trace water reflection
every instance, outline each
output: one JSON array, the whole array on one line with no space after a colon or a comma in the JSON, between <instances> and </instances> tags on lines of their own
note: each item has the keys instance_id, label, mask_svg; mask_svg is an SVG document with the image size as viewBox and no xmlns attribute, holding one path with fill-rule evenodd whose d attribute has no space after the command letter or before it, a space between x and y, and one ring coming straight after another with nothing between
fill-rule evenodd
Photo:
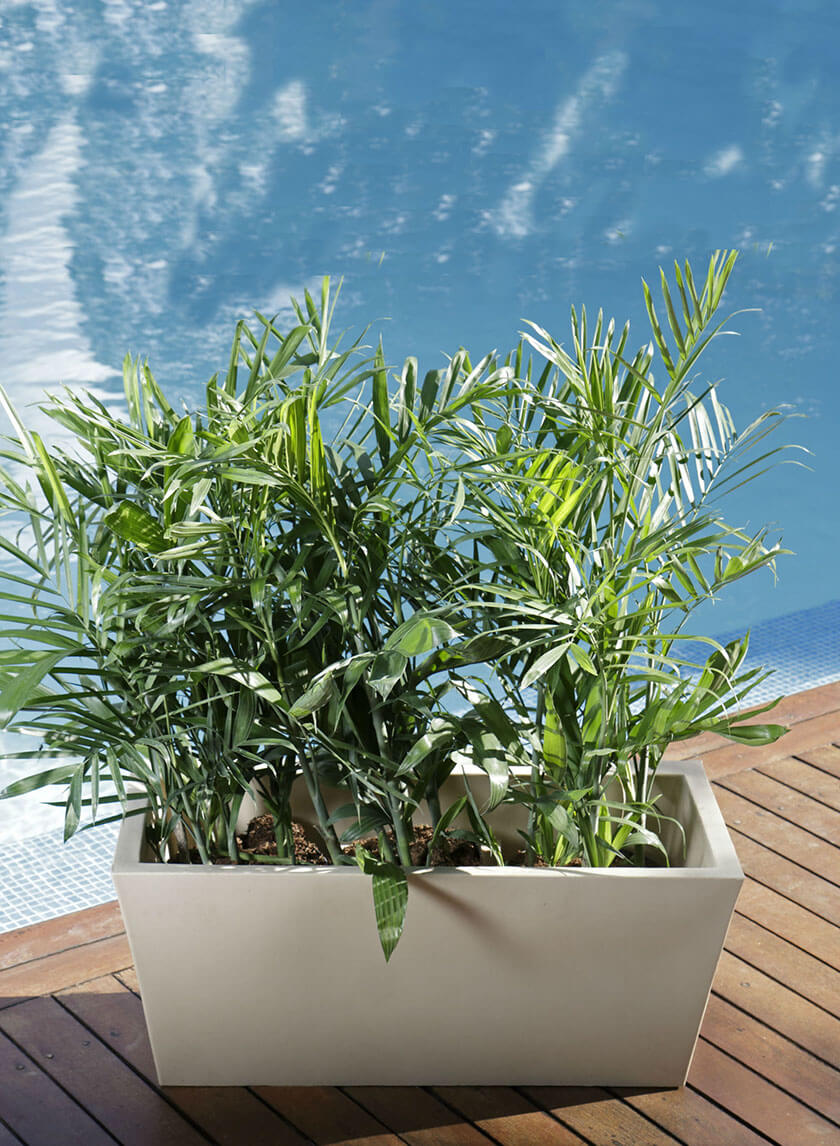
<instances>
[{"instance_id":1,"label":"water reflection","mask_svg":"<svg viewBox=\"0 0 840 1146\"><path fill-rule=\"evenodd\" d=\"M80 165L83 142L81 130L71 115L52 126L41 150L23 167L6 202L4 233L0 237L0 265L3 271L0 316L0 361L12 395L27 400L36 388L78 383L95 385L111 378L117 371L96 360L84 331L85 319L69 269L74 250L66 229L66 219L76 208L78 196L75 178Z\"/></svg>"},{"instance_id":2,"label":"water reflection","mask_svg":"<svg viewBox=\"0 0 840 1146\"><path fill-rule=\"evenodd\" d=\"M476 0L418 5L372 0L345 5L319 0L303 11L261 0L0 2L0 362L4 384L26 401L36 386L91 383L108 391L125 350L147 353L160 377L189 400L223 359L234 319L252 307L289 312L287 298L328 273L346 278L340 315L348 326L391 314L385 335L393 361L418 352L431 366L462 343L477 352L513 343L524 316L564 337L570 301L633 317L644 341L639 280L675 256L702 260L713 247L739 245L745 254L732 289L732 307L760 305L762 316L741 320L745 336L708 365L731 379L728 397L742 423L768 403L786 402L821 415L793 432L818 452L815 476L788 474L767 486L768 515L787 523L787 540L802 556L784 570L780 589L752 589L720 616L720 626L784 612L834 596L838 547L829 492L838 480L832 434L839 414L831 332L838 298L840 171L840 9L827 2L715 4L703 11L658 0L601 0L580 8L527 0L515 17Z\"/></svg>"},{"instance_id":3,"label":"water reflection","mask_svg":"<svg viewBox=\"0 0 840 1146\"><path fill-rule=\"evenodd\" d=\"M538 143L536 152L526 163L521 178L510 187L498 208L486 214L500 238L525 238L537 229L533 214L534 196L559 163L567 156L574 139L587 129L591 132L596 129L599 114L603 114L604 107L615 95L628 61L623 52L611 52L599 57L581 78L573 95L563 100L556 110L553 123Z\"/></svg>"}]
</instances>

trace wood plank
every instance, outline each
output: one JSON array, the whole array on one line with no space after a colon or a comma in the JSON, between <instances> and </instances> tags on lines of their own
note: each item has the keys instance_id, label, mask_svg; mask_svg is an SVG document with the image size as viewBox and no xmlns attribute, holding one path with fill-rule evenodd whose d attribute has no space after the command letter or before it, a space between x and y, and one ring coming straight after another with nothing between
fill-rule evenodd
<instances>
[{"instance_id":1,"label":"wood plank","mask_svg":"<svg viewBox=\"0 0 840 1146\"><path fill-rule=\"evenodd\" d=\"M148 1081L156 1085L156 1074L141 1001L124 986L115 975L107 975L78 987L67 988L54 996L62 1006L68 1010Z\"/></svg>"},{"instance_id":2,"label":"wood plank","mask_svg":"<svg viewBox=\"0 0 840 1146\"><path fill-rule=\"evenodd\" d=\"M837 970L840 970L840 945L838 941L838 928L768 888L748 878L741 888L737 904L738 912Z\"/></svg>"},{"instance_id":3,"label":"wood plank","mask_svg":"<svg viewBox=\"0 0 840 1146\"><path fill-rule=\"evenodd\" d=\"M712 989L718 995L834 1067L840 1066L840 1021L798 994L724 950L721 956Z\"/></svg>"},{"instance_id":4,"label":"wood plank","mask_svg":"<svg viewBox=\"0 0 840 1146\"><path fill-rule=\"evenodd\" d=\"M282 1114L319 1146L400 1146L400 1139L378 1120L337 1088L316 1086L283 1087L277 1086L258 1086L253 1090L275 1110Z\"/></svg>"},{"instance_id":5,"label":"wood plank","mask_svg":"<svg viewBox=\"0 0 840 1146\"><path fill-rule=\"evenodd\" d=\"M840 1019L840 973L806 952L736 912L731 921L726 940L726 950L807 998Z\"/></svg>"},{"instance_id":6,"label":"wood plank","mask_svg":"<svg viewBox=\"0 0 840 1146\"><path fill-rule=\"evenodd\" d=\"M164 1090L167 1099L222 1146L240 1146L242 1141L269 1142L274 1146L301 1146L306 1140L253 1094L243 1087L177 1087ZM58 1000L108 1047L157 1090L156 1074L140 999L113 976L107 976L85 985L83 989L71 988L57 996Z\"/></svg>"},{"instance_id":7,"label":"wood plank","mask_svg":"<svg viewBox=\"0 0 840 1146\"><path fill-rule=\"evenodd\" d=\"M136 971L133 965L113 973L115 977L125 985L130 991L139 996L140 992L139 982L137 978Z\"/></svg>"},{"instance_id":8,"label":"wood plank","mask_svg":"<svg viewBox=\"0 0 840 1146\"><path fill-rule=\"evenodd\" d=\"M687 1146L708 1146L711 1142L725 1146L767 1146L767 1140L686 1085L680 1089L655 1091L620 1089L614 1091L632 1106Z\"/></svg>"},{"instance_id":9,"label":"wood plank","mask_svg":"<svg viewBox=\"0 0 840 1146\"><path fill-rule=\"evenodd\" d=\"M834 1122L840 1123L840 1073L792 1043L764 1024L714 994L709 1001L702 1029L702 1037Z\"/></svg>"},{"instance_id":10,"label":"wood plank","mask_svg":"<svg viewBox=\"0 0 840 1146\"><path fill-rule=\"evenodd\" d=\"M802 866L818 873L835 884L840 886L840 849L802 829L772 812L758 806L734 792L715 784L714 790L717 801L727 825Z\"/></svg>"},{"instance_id":11,"label":"wood plank","mask_svg":"<svg viewBox=\"0 0 840 1146\"><path fill-rule=\"evenodd\" d=\"M0 1013L0 1027L46 1071L54 1081L74 1095L78 1102L124 1146L147 1146L154 1142L166 1142L168 1146L205 1146L206 1139L147 1084L53 999L47 997L34 999Z\"/></svg>"},{"instance_id":12,"label":"wood plank","mask_svg":"<svg viewBox=\"0 0 840 1146\"><path fill-rule=\"evenodd\" d=\"M716 779L761 767L786 756L798 756L804 751L829 743L836 734L838 723L838 712L834 711L793 725L788 733L775 743L758 747L736 744L730 744L712 751L704 752L702 758L709 779ZM768 714L767 720L773 720L772 716Z\"/></svg>"},{"instance_id":13,"label":"wood plank","mask_svg":"<svg viewBox=\"0 0 840 1146\"><path fill-rule=\"evenodd\" d=\"M67 1094L27 1055L21 1052L8 1037L0 1033L0 1095L2 1099L2 1118L27 1146L56 1146L56 1129L61 1127L61 1146L113 1146L113 1140L100 1125Z\"/></svg>"},{"instance_id":14,"label":"wood plank","mask_svg":"<svg viewBox=\"0 0 840 1146\"><path fill-rule=\"evenodd\" d=\"M785 696L774 709L757 717L748 718L748 723L769 722L792 727L807 720L840 710L840 681ZM681 759L704 756L731 743L724 738L708 732L687 741L681 741L669 747L666 758ZM836 737L829 734L822 743L827 744ZM747 758L744 767L755 766ZM782 738L783 745L787 738ZM785 748L784 755L789 754Z\"/></svg>"},{"instance_id":15,"label":"wood plank","mask_svg":"<svg viewBox=\"0 0 840 1146\"><path fill-rule=\"evenodd\" d=\"M124 931L123 920L118 905L116 901L61 916L54 919L0 934L0 970L100 939L117 935Z\"/></svg>"},{"instance_id":16,"label":"wood plank","mask_svg":"<svg viewBox=\"0 0 840 1146\"><path fill-rule=\"evenodd\" d=\"M584 1140L511 1088L499 1086L489 1087L455 1086L431 1088L435 1094L464 1117L475 1124L501 1146L560 1146L582 1146Z\"/></svg>"},{"instance_id":17,"label":"wood plank","mask_svg":"<svg viewBox=\"0 0 840 1146\"><path fill-rule=\"evenodd\" d=\"M101 976L131 964L131 955L126 935L120 934L0 971L0 1008L8 1007L25 999L51 993Z\"/></svg>"},{"instance_id":18,"label":"wood plank","mask_svg":"<svg viewBox=\"0 0 840 1146\"><path fill-rule=\"evenodd\" d=\"M788 787L762 772L752 769L738 774L721 778L720 782L722 786L743 796L754 803L833 844L840 844L840 813Z\"/></svg>"},{"instance_id":19,"label":"wood plank","mask_svg":"<svg viewBox=\"0 0 840 1146\"><path fill-rule=\"evenodd\" d=\"M618 1143L640 1146L671 1146L679 1140L649 1121L631 1106L601 1088L589 1087L526 1087L521 1089L535 1102L596 1146Z\"/></svg>"},{"instance_id":20,"label":"wood plank","mask_svg":"<svg viewBox=\"0 0 840 1146\"><path fill-rule=\"evenodd\" d=\"M824 685L790 694L782 698L779 703L771 712L756 718L759 722L770 721L777 723L794 725L822 714L840 710L840 681L834 681Z\"/></svg>"},{"instance_id":21,"label":"wood plank","mask_svg":"<svg viewBox=\"0 0 840 1146\"><path fill-rule=\"evenodd\" d=\"M799 752L797 756L807 763L833 776L840 778L840 747L836 744L831 744Z\"/></svg>"},{"instance_id":22,"label":"wood plank","mask_svg":"<svg viewBox=\"0 0 840 1146\"><path fill-rule=\"evenodd\" d=\"M0 1146L21 1146L23 1140L11 1132L2 1121L0 1122Z\"/></svg>"},{"instance_id":23,"label":"wood plank","mask_svg":"<svg viewBox=\"0 0 840 1146\"><path fill-rule=\"evenodd\" d=\"M478 1129L449 1109L432 1094L420 1088L404 1086L370 1087L343 1087L344 1092L382 1123L390 1128L411 1146L485 1146L490 1139Z\"/></svg>"},{"instance_id":24,"label":"wood plank","mask_svg":"<svg viewBox=\"0 0 840 1146\"><path fill-rule=\"evenodd\" d=\"M826 920L831 924L840 919L840 887L741 834L731 826L730 833L745 874Z\"/></svg>"},{"instance_id":25,"label":"wood plank","mask_svg":"<svg viewBox=\"0 0 840 1146\"><path fill-rule=\"evenodd\" d=\"M273 1146L309 1146L310 1139L302 1135L279 1115L261 1103L257 1097L243 1087L171 1087L162 1091L169 1102L178 1110L188 1115L197 1126L212 1137L212 1141L220 1146L242 1146L242 1142L253 1143L269 1143Z\"/></svg>"},{"instance_id":26,"label":"wood plank","mask_svg":"<svg viewBox=\"0 0 840 1146\"><path fill-rule=\"evenodd\" d=\"M689 1077L690 1083L704 1095L739 1117L779 1146L831 1146L837 1143L837 1130L832 1124L804 1105L705 1040L699 1039Z\"/></svg>"},{"instance_id":27,"label":"wood plank","mask_svg":"<svg viewBox=\"0 0 840 1146\"><path fill-rule=\"evenodd\" d=\"M792 757L788 757L764 766L761 771L782 783L840 811L840 780L805 762Z\"/></svg>"}]
</instances>

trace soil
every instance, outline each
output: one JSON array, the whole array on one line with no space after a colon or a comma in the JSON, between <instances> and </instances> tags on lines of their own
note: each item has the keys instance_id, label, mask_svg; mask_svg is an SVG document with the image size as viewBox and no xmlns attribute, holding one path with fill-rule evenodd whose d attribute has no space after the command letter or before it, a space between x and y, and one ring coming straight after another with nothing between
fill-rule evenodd
<instances>
[{"instance_id":1,"label":"soil","mask_svg":"<svg viewBox=\"0 0 840 1146\"><path fill-rule=\"evenodd\" d=\"M435 830L429 825L419 825L414 827L414 839L408 846L413 866L481 866L482 859L479 847L475 843L443 836L439 838L434 848L429 853L429 844ZM374 835L358 841L364 848L377 858L380 857L378 839ZM346 855L355 855L355 843L342 849ZM384 833L393 844L394 838L392 829L388 828Z\"/></svg>"},{"instance_id":2,"label":"soil","mask_svg":"<svg viewBox=\"0 0 840 1146\"><path fill-rule=\"evenodd\" d=\"M268 856L277 854L277 846L274 831L273 817L268 813L252 819L245 834L236 836L238 849L248 854ZM331 862L317 844L308 839L302 826L298 823L292 823L292 830L296 864L326 865Z\"/></svg>"},{"instance_id":3,"label":"soil","mask_svg":"<svg viewBox=\"0 0 840 1146\"><path fill-rule=\"evenodd\" d=\"M451 866L483 866L488 862L478 845L470 841L442 835L429 853L429 843L434 833L431 825L419 825L414 827L414 838L409 845L412 865L420 867ZM269 814L264 814L251 820L245 833L237 834L236 841L240 853L256 856L275 856L277 852L273 817ZM307 833L302 824L293 821L294 863L304 865L331 865L330 857ZM379 844L377 836L369 836L357 841L372 855L379 859ZM506 861L511 866L526 866L526 850L520 849ZM544 859L537 857L531 866L546 869L552 867ZM341 848L345 855L354 857L356 843ZM575 858L564 867L584 867L583 859ZM393 845L395 835L390 827L384 832ZM224 864L231 862L225 857L221 857L213 862ZM193 862L198 862L198 853L193 856ZM659 866L654 861L648 866ZM619 860L616 866L623 866Z\"/></svg>"},{"instance_id":4,"label":"soil","mask_svg":"<svg viewBox=\"0 0 840 1146\"><path fill-rule=\"evenodd\" d=\"M478 866L481 862L480 849L473 842L441 837L429 855L429 843L433 835L433 828L428 825L421 825L414 828L414 838L409 847L413 866ZM277 854L272 815L264 814L250 821L246 832L236 837L239 851L257 856L269 856ZM295 862L300 864L328 865L331 861L319 845L308 838L302 825L294 822L292 826L295 854ZM358 842L375 857L379 859L379 844L376 836L369 836ZM354 856L356 843L343 847L344 854ZM386 834L393 843L394 837L392 829L386 829Z\"/></svg>"}]
</instances>

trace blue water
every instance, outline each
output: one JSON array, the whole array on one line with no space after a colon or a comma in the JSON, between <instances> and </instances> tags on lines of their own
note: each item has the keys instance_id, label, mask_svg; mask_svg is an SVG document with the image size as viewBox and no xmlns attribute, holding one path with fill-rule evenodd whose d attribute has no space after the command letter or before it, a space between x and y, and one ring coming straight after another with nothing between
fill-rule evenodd
<instances>
[{"instance_id":1,"label":"blue water","mask_svg":"<svg viewBox=\"0 0 840 1146\"><path fill-rule=\"evenodd\" d=\"M0 373L16 398L30 398L33 386L91 382L107 389L126 349L147 354L160 378L190 398L222 360L235 318L254 307L288 312L288 295L328 274L345 277L341 317L348 326L382 318L391 360L415 353L432 366L462 343L476 353L512 344L526 316L565 336L572 301L634 318L640 341L645 340L638 281L675 257L704 261L715 247L738 246L744 253L729 294L730 307L761 306L737 322L743 335L720 349L711 368L740 423L770 404L785 403L808 418L790 425L788 437L813 450L812 472L787 468L738 501L741 518L779 521L797 557L785 562L777 587L768 577L718 606L716 626L751 622L838 597L834 431L839 422L834 323L838 294L840 174L840 18L834 3L679 4L634 0L578 6L528 2L513 9L481 3L261 3L63 3L1 4Z\"/></svg>"},{"instance_id":2,"label":"blue water","mask_svg":"<svg viewBox=\"0 0 840 1146\"><path fill-rule=\"evenodd\" d=\"M514 343L526 317L566 339L570 303L632 319L636 344L648 341L639 283L679 257L703 265L715 248L737 247L743 252L727 295L728 309L761 308L734 320L741 337L722 340L704 367L741 426L772 405L797 414L779 438L808 447L810 470L786 465L737 496L731 514L746 525L777 521L794 556L780 562L778 584L768 574L741 583L704 619L706 631L724 634L840 599L837 491L840 474L837 313L840 258L840 8L831 0L688 4L671 0L601 0L580 5L524 0L518 4L319 0L306 6L275 2L38 0L0 4L0 380L21 406L63 383L117 395L124 352L145 354L162 383L190 403L224 360L235 320L255 307L291 319L288 299L327 274L344 280L338 324L383 332L390 361L417 354L424 370L463 344L476 356Z\"/></svg>"}]
</instances>

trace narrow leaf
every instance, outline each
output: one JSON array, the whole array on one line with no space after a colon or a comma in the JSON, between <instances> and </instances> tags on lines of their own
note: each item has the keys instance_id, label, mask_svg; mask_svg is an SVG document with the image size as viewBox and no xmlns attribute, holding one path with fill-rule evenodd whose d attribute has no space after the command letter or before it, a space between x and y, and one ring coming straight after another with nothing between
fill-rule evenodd
<instances>
[{"instance_id":1,"label":"narrow leaf","mask_svg":"<svg viewBox=\"0 0 840 1146\"><path fill-rule=\"evenodd\" d=\"M357 862L363 871L372 876L372 886L374 907L379 938L386 961L390 960L404 929L408 897L408 886L405 872L398 866L377 860L357 845L356 854Z\"/></svg>"}]
</instances>

